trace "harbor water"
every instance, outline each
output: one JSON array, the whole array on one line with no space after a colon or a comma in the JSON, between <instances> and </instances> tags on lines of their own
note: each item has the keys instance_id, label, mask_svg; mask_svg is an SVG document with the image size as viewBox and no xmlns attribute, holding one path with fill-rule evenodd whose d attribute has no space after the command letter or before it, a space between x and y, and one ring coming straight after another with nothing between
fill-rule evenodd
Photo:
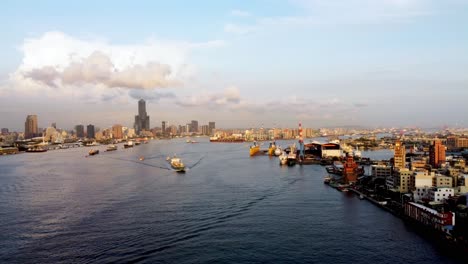
<instances>
[{"instance_id":1,"label":"harbor water","mask_svg":"<svg viewBox=\"0 0 468 264\"><path fill-rule=\"evenodd\" d=\"M45 153L28 153L0 157L0 263L259 263L457 263L449 255L400 219L368 202L350 194L341 193L322 183L326 173L324 167L317 165L280 167L278 159L265 156L249 157L249 143L211 143L205 138L197 138L198 144L187 144L184 139L154 141L127 149L120 145L117 151L105 152L106 146L99 146L100 154L87 157L89 148L80 148L49 151ZM178 155L188 168L185 174L174 172L166 161L166 156Z\"/></svg>"}]
</instances>

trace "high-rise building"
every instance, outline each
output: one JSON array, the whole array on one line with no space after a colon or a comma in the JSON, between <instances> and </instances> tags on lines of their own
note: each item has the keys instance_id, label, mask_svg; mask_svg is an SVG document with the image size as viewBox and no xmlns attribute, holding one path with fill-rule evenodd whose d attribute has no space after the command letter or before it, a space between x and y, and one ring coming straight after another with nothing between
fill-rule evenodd
<instances>
[{"instance_id":1,"label":"high-rise building","mask_svg":"<svg viewBox=\"0 0 468 264\"><path fill-rule=\"evenodd\" d=\"M52 126L55 130L57 127L56 126L56 122L54 122L51 124L51 128Z\"/></svg>"},{"instance_id":2,"label":"high-rise building","mask_svg":"<svg viewBox=\"0 0 468 264\"><path fill-rule=\"evenodd\" d=\"M84 138L85 136L84 130L84 126L82 125L76 125L75 127L76 133L76 137L79 138Z\"/></svg>"},{"instance_id":3,"label":"high-rise building","mask_svg":"<svg viewBox=\"0 0 468 264\"><path fill-rule=\"evenodd\" d=\"M24 138L27 139L29 139L38 136L38 126L37 115L28 115L26 119L25 126L25 133Z\"/></svg>"},{"instance_id":4,"label":"high-rise building","mask_svg":"<svg viewBox=\"0 0 468 264\"><path fill-rule=\"evenodd\" d=\"M122 139L123 137L123 129L122 125L117 124L113 126L112 127L112 137L115 139Z\"/></svg>"},{"instance_id":5,"label":"high-rise building","mask_svg":"<svg viewBox=\"0 0 468 264\"><path fill-rule=\"evenodd\" d=\"M150 118L147 114L146 109L146 104L144 100L140 99L138 102L138 115L135 116L134 129L135 127L136 134L140 134L141 131L149 131L150 129Z\"/></svg>"},{"instance_id":6,"label":"high-rise building","mask_svg":"<svg viewBox=\"0 0 468 264\"><path fill-rule=\"evenodd\" d=\"M94 125L90 124L88 125L87 126L87 138L92 139L96 138L95 137L95 129Z\"/></svg>"},{"instance_id":7,"label":"high-rise building","mask_svg":"<svg viewBox=\"0 0 468 264\"><path fill-rule=\"evenodd\" d=\"M357 181L357 177L358 171L357 173L358 166L354 160L353 156L347 156L343 168L343 178L345 182L345 183L350 184L348 183L353 183Z\"/></svg>"},{"instance_id":8,"label":"high-rise building","mask_svg":"<svg viewBox=\"0 0 468 264\"><path fill-rule=\"evenodd\" d=\"M399 169L405 168L406 155L406 151L405 147L398 138L395 143L394 152L394 168L401 168Z\"/></svg>"},{"instance_id":9,"label":"high-rise building","mask_svg":"<svg viewBox=\"0 0 468 264\"><path fill-rule=\"evenodd\" d=\"M213 135L214 131L216 127L215 126L215 122L209 122L208 124L208 128L209 132L208 130L209 135Z\"/></svg>"},{"instance_id":10,"label":"high-rise building","mask_svg":"<svg viewBox=\"0 0 468 264\"><path fill-rule=\"evenodd\" d=\"M161 132L162 136L165 136L166 134L166 121L162 121L162 128L161 126L162 130L162 134Z\"/></svg>"},{"instance_id":11,"label":"high-rise building","mask_svg":"<svg viewBox=\"0 0 468 264\"><path fill-rule=\"evenodd\" d=\"M190 126L190 131L188 132L198 133L198 121L196 120L192 120Z\"/></svg>"},{"instance_id":12,"label":"high-rise building","mask_svg":"<svg viewBox=\"0 0 468 264\"><path fill-rule=\"evenodd\" d=\"M1 130L1 134L4 135L8 135L9 133L9 132L8 128L2 128Z\"/></svg>"},{"instance_id":13,"label":"high-rise building","mask_svg":"<svg viewBox=\"0 0 468 264\"><path fill-rule=\"evenodd\" d=\"M430 165L434 168L439 168L442 163L445 162L446 157L445 156L445 147L440 140L441 139L435 139L432 145L430 146L429 151L429 159Z\"/></svg>"},{"instance_id":14,"label":"high-rise building","mask_svg":"<svg viewBox=\"0 0 468 264\"><path fill-rule=\"evenodd\" d=\"M201 129L202 135L209 135L209 126L207 125L202 125Z\"/></svg>"}]
</instances>

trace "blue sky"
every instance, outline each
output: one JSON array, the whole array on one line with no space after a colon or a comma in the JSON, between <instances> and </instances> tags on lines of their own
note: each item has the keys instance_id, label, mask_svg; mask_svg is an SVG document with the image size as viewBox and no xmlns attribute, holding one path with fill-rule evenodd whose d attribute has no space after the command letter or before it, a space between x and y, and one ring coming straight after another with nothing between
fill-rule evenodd
<instances>
[{"instance_id":1,"label":"blue sky","mask_svg":"<svg viewBox=\"0 0 468 264\"><path fill-rule=\"evenodd\" d=\"M80 1L75 3L63 1L5 1L0 12L0 28L3 35L0 45L0 97L8 99L0 105L0 126L21 131L27 114L36 113L43 128L55 121L63 128L90 123L103 127L118 123L131 126L138 98L146 98L154 127L164 119L173 124L181 124L196 118L202 123L213 120L224 127L277 126L294 126L300 121L310 127L352 125L375 126L416 126L429 127L447 125L467 126L468 69L468 1L462 0L327 0L260 1Z\"/></svg>"}]
</instances>

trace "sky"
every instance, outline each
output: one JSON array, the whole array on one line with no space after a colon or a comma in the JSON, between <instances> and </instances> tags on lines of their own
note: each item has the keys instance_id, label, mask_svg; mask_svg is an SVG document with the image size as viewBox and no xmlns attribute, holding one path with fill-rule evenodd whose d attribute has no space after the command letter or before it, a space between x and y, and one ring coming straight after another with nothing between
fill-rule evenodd
<instances>
[{"instance_id":1,"label":"sky","mask_svg":"<svg viewBox=\"0 0 468 264\"><path fill-rule=\"evenodd\" d=\"M214 120L219 128L294 127L300 122L306 127L355 126L375 127L410 126L416 127L468 126L468 15L468 0L289 0L201 1L37 1L5 0L0 11L0 58L0 126L23 132L27 114L38 114L39 127L46 127L55 121L60 128L69 129L78 124L94 124L99 127L108 127L118 123L132 128L139 98L146 99L152 127L159 126L163 120L173 124L183 124L196 119L201 125Z\"/></svg>"}]
</instances>

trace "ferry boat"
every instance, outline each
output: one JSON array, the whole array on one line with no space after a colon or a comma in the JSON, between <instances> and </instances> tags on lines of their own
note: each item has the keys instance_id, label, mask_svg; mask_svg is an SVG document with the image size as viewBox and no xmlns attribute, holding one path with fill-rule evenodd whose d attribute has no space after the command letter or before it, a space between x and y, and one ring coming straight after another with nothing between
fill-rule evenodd
<instances>
[{"instance_id":1,"label":"ferry boat","mask_svg":"<svg viewBox=\"0 0 468 264\"><path fill-rule=\"evenodd\" d=\"M113 144L111 145L109 145L106 150L107 151L113 151L117 150L117 146Z\"/></svg>"},{"instance_id":2,"label":"ferry boat","mask_svg":"<svg viewBox=\"0 0 468 264\"><path fill-rule=\"evenodd\" d=\"M260 147L257 143L256 140L252 146L250 146L250 151L249 149L250 156L254 156L256 154L260 151Z\"/></svg>"},{"instance_id":3,"label":"ferry boat","mask_svg":"<svg viewBox=\"0 0 468 264\"><path fill-rule=\"evenodd\" d=\"M124 144L124 148L130 148L134 146L133 141L128 141L128 142Z\"/></svg>"},{"instance_id":4,"label":"ferry boat","mask_svg":"<svg viewBox=\"0 0 468 264\"><path fill-rule=\"evenodd\" d=\"M167 158L169 161L171 166L175 171L180 172L185 172L185 166L183 162L182 162L180 158L179 158L174 155L174 157L170 158L169 157Z\"/></svg>"},{"instance_id":5,"label":"ferry boat","mask_svg":"<svg viewBox=\"0 0 468 264\"><path fill-rule=\"evenodd\" d=\"M95 149L91 149L89 152L89 155L93 156L94 155L99 154L99 150Z\"/></svg>"}]
</instances>

